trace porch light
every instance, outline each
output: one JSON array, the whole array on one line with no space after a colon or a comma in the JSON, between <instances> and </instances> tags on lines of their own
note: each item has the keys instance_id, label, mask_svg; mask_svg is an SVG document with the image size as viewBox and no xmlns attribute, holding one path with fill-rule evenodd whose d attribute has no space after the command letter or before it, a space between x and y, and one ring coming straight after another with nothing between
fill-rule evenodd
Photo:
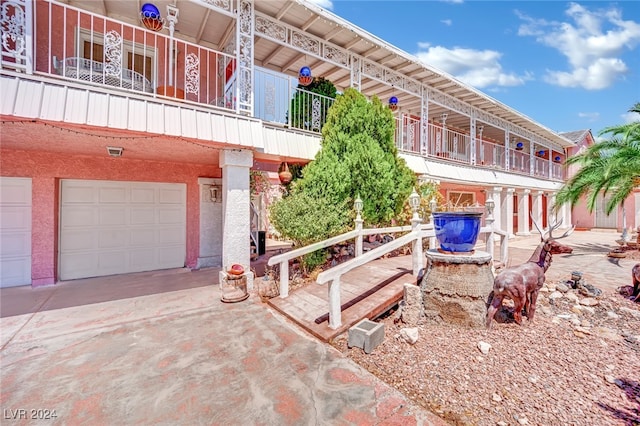
<instances>
[{"instance_id":1,"label":"porch light","mask_svg":"<svg viewBox=\"0 0 640 426\"><path fill-rule=\"evenodd\" d=\"M420 205L420 195L416 192L415 187L409 197L409 203L414 214L414 215L417 214L417 211Z\"/></svg>"},{"instance_id":2,"label":"porch light","mask_svg":"<svg viewBox=\"0 0 640 426\"><path fill-rule=\"evenodd\" d=\"M311 69L307 66L303 66L300 70L299 72L298 79L299 84L303 86L307 86L310 85L313 80Z\"/></svg>"},{"instance_id":3,"label":"porch light","mask_svg":"<svg viewBox=\"0 0 640 426\"><path fill-rule=\"evenodd\" d=\"M219 202L221 201L221 197L219 195L220 187L217 185L211 185L209 188L210 201L214 203Z\"/></svg>"},{"instance_id":4,"label":"porch light","mask_svg":"<svg viewBox=\"0 0 640 426\"><path fill-rule=\"evenodd\" d=\"M150 30L156 32L161 30L164 26L164 21L161 16L158 8L153 4L149 3L145 3L141 8L140 17L141 15L141 20L145 27Z\"/></svg>"},{"instance_id":5,"label":"porch light","mask_svg":"<svg viewBox=\"0 0 640 426\"><path fill-rule=\"evenodd\" d=\"M398 108L398 98L395 96L391 96L393 97L390 97L388 102L388 106L391 111L396 111Z\"/></svg>"},{"instance_id":6,"label":"porch light","mask_svg":"<svg viewBox=\"0 0 640 426\"><path fill-rule=\"evenodd\" d=\"M361 214L363 207L363 202L359 195L358 195L354 202L354 207L356 211L357 215L356 219L361 219Z\"/></svg>"}]
</instances>

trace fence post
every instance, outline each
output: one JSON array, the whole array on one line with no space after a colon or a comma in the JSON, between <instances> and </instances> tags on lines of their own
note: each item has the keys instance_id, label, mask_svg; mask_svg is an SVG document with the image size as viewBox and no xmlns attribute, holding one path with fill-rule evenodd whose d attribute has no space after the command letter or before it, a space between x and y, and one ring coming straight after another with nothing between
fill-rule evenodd
<instances>
[{"instance_id":1,"label":"fence post","mask_svg":"<svg viewBox=\"0 0 640 426\"><path fill-rule=\"evenodd\" d=\"M289 291L289 279L288 260L283 260L285 261L280 262L280 298L284 298L288 297Z\"/></svg>"},{"instance_id":2,"label":"fence post","mask_svg":"<svg viewBox=\"0 0 640 426\"><path fill-rule=\"evenodd\" d=\"M433 214L435 211L437 207L437 201L433 197L429 203L429 205L431 213L429 219L430 223L434 226L434 234L435 232L434 218ZM437 240L435 236L429 238L429 248L432 249L436 249L437 247Z\"/></svg>"},{"instance_id":3,"label":"fence post","mask_svg":"<svg viewBox=\"0 0 640 426\"><path fill-rule=\"evenodd\" d=\"M340 278L341 277L337 276L328 283L329 303L329 327L332 329L338 329L341 325L341 314L340 291Z\"/></svg>"},{"instance_id":4,"label":"fence post","mask_svg":"<svg viewBox=\"0 0 640 426\"><path fill-rule=\"evenodd\" d=\"M490 198L488 198L485 203L487 211L487 215L485 220L486 224L490 229L490 233L487 235L486 246L486 250L490 255L493 262L494 257L494 222L495 220L493 216L493 211L495 206L495 202Z\"/></svg>"},{"instance_id":5,"label":"fence post","mask_svg":"<svg viewBox=\"0 0 640 426\"><path fill-rule=\"evenodd\" d=\"M363 222L364 222L361 216L362 209L363 207L363 203L359 195L354 202L354 207L356 211L357 215L355 221L355 228L358 232L355 241L355 256L356 258L362 255L363 251L363 234L362 236Z\"/></svg>"},{"instance_id":6,"label":"fence post","mask_svg":"<svg viewBox=\"0 0 640 426\"><path fill-rule=\"evenodd\" d=\"M417 277L424 266L423 257L422 239L419 228L422 221L418 213L421 198L414 188L409 198L409 203L413 212L413 215L411 220L412 232L416 234L416 238L413 242L412 255L413 275Z\"/></svg>"}]
</instances>

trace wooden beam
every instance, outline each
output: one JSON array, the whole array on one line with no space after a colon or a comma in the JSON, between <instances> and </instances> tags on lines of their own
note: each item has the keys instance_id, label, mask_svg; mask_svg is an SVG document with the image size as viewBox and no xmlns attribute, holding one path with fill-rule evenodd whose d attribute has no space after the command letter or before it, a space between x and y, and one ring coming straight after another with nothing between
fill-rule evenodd
<instances>
[{"instance_id":1,"label":"wooden beam","mask_svg":"<svg viewBox=\"0 0 640 426\"><path fill-rule=\"evenodd\" d=\"M294 4L295 3L291 1L287 1L289 2L286 2L284 7L277 13L275 18L276 18L277 21L280 21L281 19L289 10Z\"/></svg>"},{"instance_id":2,"label":"wooden beam","mask_svg":"<svg viewBox=\"0 0 640 426\"><path fill-rule=\"evenodd\" d=\"M291 60L282 66L282 70L285 72L290 69L293 65L294 64L305 57L305 55L301 53L296 56Z\"/></svg>"},{"instance_id":3,"label":"wooden beam","mask_svg":"<svg viewBox=\"0 0 640 426\"><path fill-rule=\"evenodd\" d=\"M318 20L321 18L317 15L313 15L310 19L305 22L301 27L302 30L305 31Z\"/></svg>"},{"instance_id":4,"label":"wooden beam","mask_svg":"<svg viewBox=\"0 0 640 426\"><path fill-rule=\"evenodd\" d=\"M207 8L204 15L197 33L195 39L195 44L200 44L201 39L204 31L206 27L208 19L210 15L211 11L211 9Z\"/></svg>"},{"instance_id":5,"label":"wooden beam","mask_svg":"<svg viewBox=\"0 0 640 426\"><path fill-rule=\"evenodd\" d=\"M273 58L274 58L282 52L285 48L286 47L282 45L278 45L272 52L267 55L267 57L263 60L263 64L269 64Z\"/></svg>"},{"instance_id":6,"label":"wooden beam","mask_svg":"<svg viewBox=\"0 0 640 426\"><path fill-rule=\"evenodd\" d=\"M344 49L349 50L356 45L362 41L359 37L355 36L352 40L343 46Z\"/></svg>"},{"instance_id":7,"label":"wooden beam","mask_svg":"<svg viewBox=\"0 0 640 426\"><path fill-rule=\"evenodd\" d=\"M337 27L335 28L326 34L325 34L324 38L326 41L330 41L333 38L338 34L343 31L343 28L341 27Z\"/></svg>"}]
</instances>

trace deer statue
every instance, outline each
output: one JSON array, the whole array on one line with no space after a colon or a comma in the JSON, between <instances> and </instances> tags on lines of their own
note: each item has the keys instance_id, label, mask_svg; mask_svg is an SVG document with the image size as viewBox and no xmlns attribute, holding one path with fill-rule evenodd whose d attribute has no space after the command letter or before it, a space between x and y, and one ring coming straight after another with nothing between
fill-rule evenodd
<instances>
[{"instance_id":1,"label":"deer statue","mask_svg":"<svg viewBox=\"0 0 640 426\"><path fill-rule=\"evenodd\" d=\"M640 302L640 263L637 263L632 269L632 277L633 287L632 300L635 302ZM640 239L640 235L638 238Z\"/></svg>"},{"instance_id":2,"label":"deer statue","mask_svg":"<svg viewBox=\"0 0 640 426\"><path fill-rule=\"evenodd\" d=\"M487 314L486 321L486 327L490 329L496 312L500 308L505 297L514 300L514 319L517 324L522 324L522 311L524 307L529 323L533 321L538 293L545 281L545 274L551 263L553 254L572 253L572 248L561 244L556 240L569 236L576 227L573 227L557 238L552 237L552 232L560 226L562 222L549 223L548 236L543 232L537 222L532 218L534 224L541 236L541 241L530 258L526 263L505 269L494 278L493 294Z\"/></svg>"}]
</instances>

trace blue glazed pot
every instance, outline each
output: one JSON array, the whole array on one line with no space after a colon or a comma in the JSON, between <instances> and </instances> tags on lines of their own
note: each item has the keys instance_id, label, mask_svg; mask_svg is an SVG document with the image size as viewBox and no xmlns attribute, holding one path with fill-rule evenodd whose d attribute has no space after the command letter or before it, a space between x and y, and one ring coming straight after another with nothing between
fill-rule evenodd
<instances>
[{"instance_id":1,"label":"blue glazed pot","mask_svg":"<svg viewBox=\"0 0 640 426\"><path fill-rule=\"evenodd\" d=\"M442 251L451 252L472 252L479 234L482 213L472 212L433 212L435 233Z\"/></svg>"}]
</instances>

